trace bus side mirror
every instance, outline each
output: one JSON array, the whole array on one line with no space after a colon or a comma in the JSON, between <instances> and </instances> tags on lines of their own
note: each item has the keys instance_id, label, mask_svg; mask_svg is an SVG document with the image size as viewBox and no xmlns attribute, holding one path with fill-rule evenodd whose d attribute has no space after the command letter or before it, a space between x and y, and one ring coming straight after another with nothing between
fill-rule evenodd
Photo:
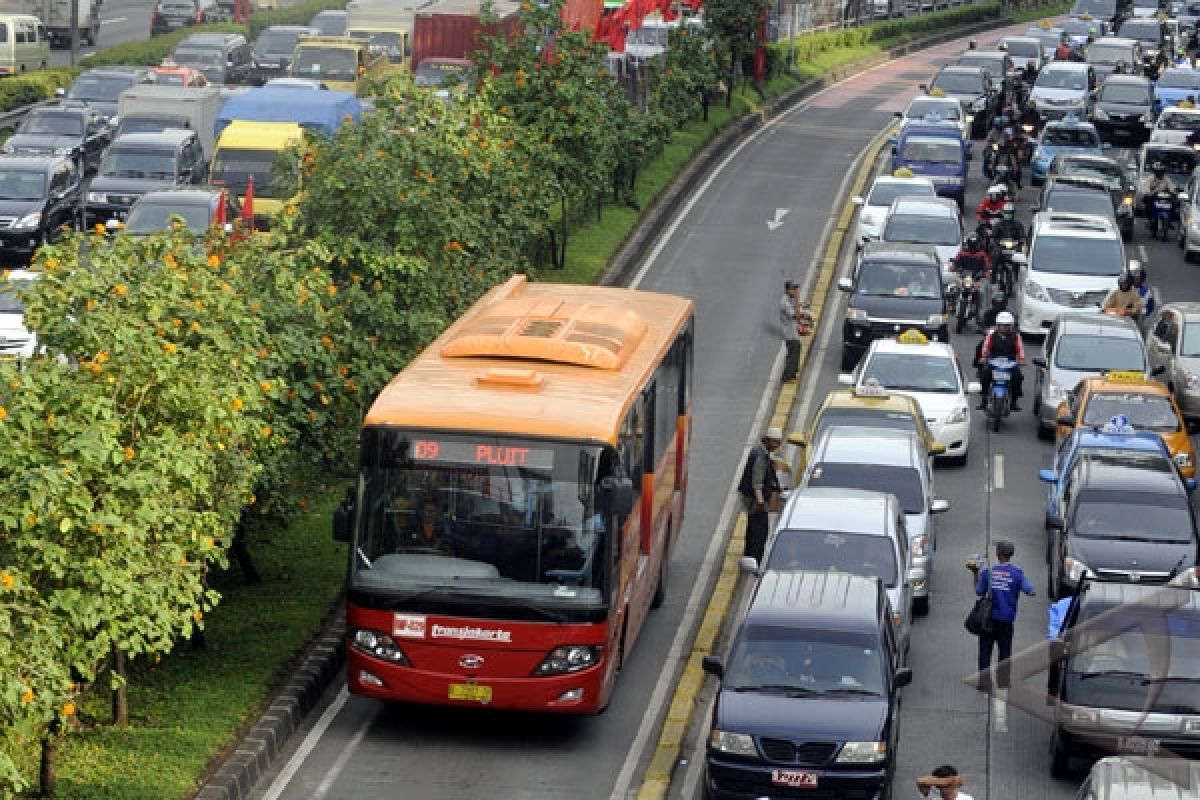
<instances>
[{"instance_id":1,"label":"bus side mirror","mask_svg":"<svg viewBox=\"0 0 1200 800\"><path fill-rule=\"evenodd\" d=\"M333 539L337 541L350 542L353 534L355 515L355 508L349 496L340 502L333 512Z\"/></svg>"},{"instance_id":2,"label":"bus side mirror","mask_svg":"<svg viewBox=\"0 0 1200 800\"><path fill-rule=\"evenodd\" d=\"M610 511L618 517L628 516L633 510L633 490L632 481L627 477L607 477L601 480L601 488L607 497Z\"/></svg>"}]
</instances>

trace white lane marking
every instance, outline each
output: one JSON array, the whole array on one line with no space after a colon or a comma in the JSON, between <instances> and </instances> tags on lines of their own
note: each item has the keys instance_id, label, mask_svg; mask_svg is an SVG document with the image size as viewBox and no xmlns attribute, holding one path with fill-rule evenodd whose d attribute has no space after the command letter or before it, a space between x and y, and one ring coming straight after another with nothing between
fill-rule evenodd
<instances>
[{"instance_id":1,"label":"white lane marking","mask_svg":"<svg viewBox=\"0 0 1200 800\"><path fill-rule=\"evenodd\" d=\"M784 217L788 214L790 210L786 208L777 208L773 219L765 221L769 230L774 231L782 225Z\"/></svg>"},{"instance_id":2,"label":"white lane marking","mask_svg":"<svg viewBox=\"0 0 1200 800\"><path fill-rule=\"evenodd\" d=\"M993 455L992 481L992 485L995 490L1003 490L1005 486L1004 458L1003 454L997 453Z\"/></svg>"},{"instance_id":3,"label":"white lane marking","mask_svg":"<svg viewBox=\"0 0 1200 800\"><path fill-rule=\"evenodd\" d=\"M313 794L311 800L323 800L335 781L342 772L374 721L380 705L376 704L376 709L363 720L358 729L343 748Z\"/></svg>"},{"instance_id":4,"label":"white lane marking","mask_svg":"<svg viewBox=\"0 0 1200 800\"><path fill-rule=\"evenodd\" d=\"M611 796L612 800L624 800L630 792L630 788L639 764L641 752L657 726L658 711L663 708L675 683L674 666L684 658L684 651L699 615L707 606L707 589L713 572L723 560L721 556L725 547L725 538L714 533L729 530L741 502L737 487L740 477L740 465L744 464L768 415L774 410L774 392L763 392L749 435L738 460L739 469L735 471L719 521L710 540L674 639L663 663L672 667L662 671L650 698L638 730L627 751L626 758L618 775ZM785 352L782 342L770 372L769 385L774 385L781 376Z\"/></svg>"},{"instance_id":5,"label":"white lane marking","mask_svg":"<svg viewBox=\"0 0 1200 800\"><path fill-rule=\"evenodd\" d=\"M1143 265L1148 264L1148 254L1144 244L1138 244L1138 251L1142 261Z\"/></svg>"},{"instance_id":6,"label":"white lane marking","mask_svg":"<svg viewBox=\"0 0 1200 800\"><path fill-rule=\"evenodd\" d=\"M105 19L100 21L100 25L105 25L118 23L123 22L127 22L129 18L123 17L114 17L116 18Z\"/></svg>"},{"instance_id":7,"label":"white lane marking","mask_svg":"<svg viewBox=\"0 0 1200 800\"><path fill-rule=\"evenodd\" d=\"M316 746L333 720L342 710L349 698L348 690L343 686L333 701L325 711L263 795L263 800L278 800L304 762Z\"/></svg>"}]
</instances>

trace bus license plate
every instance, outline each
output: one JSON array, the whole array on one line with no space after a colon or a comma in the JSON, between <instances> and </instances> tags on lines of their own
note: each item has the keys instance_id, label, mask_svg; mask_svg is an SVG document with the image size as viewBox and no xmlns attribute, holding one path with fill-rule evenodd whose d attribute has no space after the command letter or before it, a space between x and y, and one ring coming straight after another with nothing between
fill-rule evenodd
<instances>
[{"instance_id":1,"label":"bus license plate","mask_svg":"<svg viewBox=\"0 0 1200 800\"><path fill-rule=\"evenodd\" d=\"M813 772L790 770L773 770L771 778L774 785L795 788L816 788L818 784L818 775Z\"/></svg>"},{"instance_id":2,"label":"bus license plate","mask_svg":"<svg viewBox=\"0 0 1200 800\"><path fill-rule=\"evenodd\" d=\"M474 701L486 704L491 702L492 696L492 687L484 685L474 684L450 684L448 688L448 697L452 700L459 700Z\"/></svg>"},{"instance_id":3,"label":"bus license plate","mask_svg":"<svg viewBox=\"0 0 1200 800\"><path fill-rule=\"evenodd\" d=\"M1150 756L1156 754L1160 747L1160 740L1137 736L1131 736L1129 737L1121 737L1118 741L1118 749L1120 752L1138 755Z\"/></svg>"}]
</instances>

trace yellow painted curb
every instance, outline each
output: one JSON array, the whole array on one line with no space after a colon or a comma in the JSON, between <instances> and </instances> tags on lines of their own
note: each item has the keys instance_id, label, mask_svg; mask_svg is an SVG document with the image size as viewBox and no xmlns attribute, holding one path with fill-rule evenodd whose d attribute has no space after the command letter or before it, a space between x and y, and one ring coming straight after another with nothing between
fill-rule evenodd
<instances>
[{"instance_id":1,"label":"yellow painted curb","mask_svg":"<svg viewBox=\"0 0 1200 800\"><path fill-rule=\"evenodd\" d=\"M743 511L736 519L717 582L692 645L682 677L677 685L659 738L637 794L637 800L662 800L666 797L704 681L701 660L713 650L717 643L723 623L735 598L747 518ZM855 214L855 205L847 198L826 246L811 296L812 332L808 347L802 348L800 372L805 372L821 325L828 292L833 284L842 246ZM770 425L786 429L794 408L799 387L799 380L781 385ZM849 193L850 197L861 195L885 142L885 130L869 145Z\"/></svg>"}]
</instances>

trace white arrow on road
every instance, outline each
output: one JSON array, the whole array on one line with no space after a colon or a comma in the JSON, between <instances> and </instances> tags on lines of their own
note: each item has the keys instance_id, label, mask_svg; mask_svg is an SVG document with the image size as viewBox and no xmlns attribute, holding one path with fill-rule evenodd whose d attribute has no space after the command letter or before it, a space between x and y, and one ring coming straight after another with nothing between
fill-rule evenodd
<instances>
[{"instance_id":1,"label":"white arrow on road","mask_svg":"<svg viewBox=\"0 0 1200 800\"><path fill-rule=\"evenodd\" d=\"M783 208L777 208L775 211L775 215L773 220L767 220L766 224L769 230L773 231L779 228L783 223L783 218L789 213L789 209Z\"/></svg>"}]
</instances>

